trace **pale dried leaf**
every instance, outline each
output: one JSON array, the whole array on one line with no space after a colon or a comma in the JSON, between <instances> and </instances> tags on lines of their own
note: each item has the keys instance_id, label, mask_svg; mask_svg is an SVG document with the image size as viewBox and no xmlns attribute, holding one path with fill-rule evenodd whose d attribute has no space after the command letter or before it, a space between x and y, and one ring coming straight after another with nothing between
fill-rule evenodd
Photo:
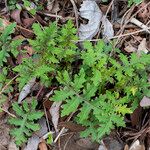
<instances>
[{"instance_id":1,"label":"pale dried leaf","mask_svg":"<svg viewBox=\"0 0 150 150\"><path fill-rule=\"evenodd\" d=\"M107 16L103 16L102 21L103 29L104 27L102 34L103 34L103 38L107 40L112 38L114 36L114 32L112 24L110 22L106 17Z\"/></svg>"},{"instance_id":2,"label":"pale dried leaf","mask_svg":"<svg viewBox=\"0 0 150 150\"><path fill-rule=\"evenodd\" d=\"M40 126L41 127L39 131L36 132L36 136L37 134L39 138L40 136L40 138L44 136L48 131L47 122L46 124L46 120L43 116L41 119L40 118L38 122Z\"/></svg>"},{"instance_id":3,"label":"pale dried leaf","mask_svg":"<svg viewBox=\"0 0 150 150\"><path fill-rule=\"evenodd\" d=\"M18 101L19 105L25 97L26 99L26 96L30 93L31 89L33 86L35 82L36 78L33 78L24 86L19 95Z\"/></svg>"},{"instance_id":4,"label":"pale dried leaf","mask_svg":"<svg viewBox=\"0 0 150 150\"><path fill-rule=\"evenodd\" d=\"M106 150L106 148L102 145L100 145L98 149L99 150Z\"/></svg>"},{"instance_id":5,"label":"pale dried leaf","mask_svg":"<svg viewBox=\"0 0 150 150\"><path fill-rule=\"evenodd\" d=\"M145 150L145 146L144 145L140 145L140 144L139 140L136 140L131 146L129 149L130 150Z\"/></svg>"},{"instance_id":6,"label":"pale dried leaf","mask_svg":"<svg viewBox=\"0 0 150 150\"><path fill-rule=\"evenodd\" d=\"M94 1L86 1L88 0L82 2L84 3L81 6L80 11L79 9L80 13L80 16L83 18L88 19L88 23L86 24L81 24L79 28L79 38L83 40L88 39L92 39L98 32L101 20L103 15L96 2Z\"/></svg>"},{"instance_id":7,"label":"pale dried leaf","mask_svg":"<svg viewBox=\"0 0 150 150\"><path fill-rule=\"evenodd\" d=\"M38 148L38 146L40 142L40 138L36 135L35 135L30 138L29 139L27 145L24 149L25 150L37 150Z\"/></svg>"},{"instance_id":8,"label":"pale dried leaf","mask_svg":"<svg viewBox=\"0 0 150 150\"><path fill-rule=\"evenodd\" d=\"M137 54L140 55L142 53L140 52L148 53L147 45L146 40L146 38L143 38L143 39L139 45L138 47Z\"/></svg>"},{"instance_id":9,"label":"pale dried leaf","mask_svg":"<svg viewBox=\"0 0 150 150\"><path fill-rule=\"evenodd\" d=\"M150 98L149 98L145 96L144 96L140 103L141 108L142 107L146 107L150 106Z\"/></svg>"},{"instance_id":10,"label":"pale dried leaf","mask_svg":"<svg viewBox=\"0 0 150 150\"><path fill-rule=\"evenodd\" d=\"M8 146L8 150L19 150L19 149L14 142L15 141L10 141L9 145Z\"/></svg>"},{"instance_id":11,"label":"pale dried leaf","mask_svg":"<svg viewBox=\"0 0 150 150\"><path fill-rule=\"evenodd\" d=\"M58 125L59 115L60 106L62 102L54 102L51 107L49 111L52 117L52 121L56 132L58 132L58 127L57 129Z\"/></svg>"},{"instance_id":12,"label":"pale dried leaf","mask_svg":"<svg viewBox=\"0 0 150 150\"><path fill-rule=\"evenodd\" d=\"M124 150L129 150L129 146L126 144L124 148Z\"/></svg>"}]
</instances>

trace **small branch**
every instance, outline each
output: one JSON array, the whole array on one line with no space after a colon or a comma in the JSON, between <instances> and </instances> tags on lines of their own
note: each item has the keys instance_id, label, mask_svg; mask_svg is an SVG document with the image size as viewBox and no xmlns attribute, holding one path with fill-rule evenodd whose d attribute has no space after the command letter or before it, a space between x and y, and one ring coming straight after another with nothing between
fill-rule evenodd
<instances>
[{"instance_id":1,"label":"small branch","mask_svg":"<svg viewBox=\"0 0 150 150\"><path fill-rule=\"evenodd\" d=\"M2 108L0 109L9 115L14 118L16 118L16 116L8 111L9 110L6 110Z\"/></svg>"},{"instance_id":2,"label":"small branch","mask_svg":"<svg viewBox=\"0 0 150 150\"><path fill-rule=\"evenodd\" d=\"M144 30L146 29L143 29L136 31L124 34L112 37L113 38L109 38L111 39L109 40L119 38L132 35L142 32L146 31ZM91 41L95 42L103 39L93 39L91 40L78 40L73 42L80 42L87 41ZM150 29L150 27L147 28Z\"/></svg>"},{"instance_id":3,"label":"small branch","mask_svg":"<svg viewBox=\"0 0 150 150\"><path fill-rule=\"evenodd\" d=\"M16 79L19 75L17 75L11 79L2 89L0 92L0 95L6 90L9 84L11 84L12 81Z\"/></svg>"},{"instance_id":4,"label":"small branch","mask_svg":"<svg viewBox=\"0 0 150 150\"><path fill-rule=\"evenodd\" d=\"M79 27L77 26L79 25L78 20L78 14L77 7L74 1L75 0L70 0L71 4L72 3L75 15L76 23L77 29L77 31Z\"/></svg>"},{"instance_id":5,"label":"small branch","mask_svg":"<svg viewBox=\"0 0 150 150\"><path fill-rule=\"evenodd\" d=\"M135 18L131 18L130 22L134 24L148 32L150 35L150 31L148 30L148 26L147 26Z\"/></svg>"},{"instance_id":6,"label":"small branch","mask_svg":"<svg viewBox=\"0 0 150 150\"><path fill-rule=\"evenodd\" d=\"M65 127L63 127L57 136L54 141L54 143L56 143L60 136L61 136L65 129ZM67 120L67 122L70 121L70 120L72 117L74 113L71 113Z\"/></svg>"}]
</instances>

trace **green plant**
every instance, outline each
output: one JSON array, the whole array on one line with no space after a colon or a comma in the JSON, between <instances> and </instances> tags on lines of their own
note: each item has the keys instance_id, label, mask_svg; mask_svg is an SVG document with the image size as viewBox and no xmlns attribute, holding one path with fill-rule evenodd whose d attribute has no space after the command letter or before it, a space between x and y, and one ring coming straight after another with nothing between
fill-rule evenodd
<instances>
[{"instance_id":1,"label":"green plant","mask_svg":"<svg viewBox=\"0 0 150 150\"><path fill-rule=\"evenodd\" d=\"M32 46L34 53L32 57L24 59L22 63L14 68L13 70L19 74L18 80L20 91L26 83L34 77L39 78L41 83L45 86L59 86L61 90L56 90L54 95L51 99L54 101L63 101L62 117L71 113L76 112L77 115L75 121L87 127L86 130L80 134L85 137L92 136L93 140L98 140L108 133L116 126L125 126L124 118L125 114L132 113L138 105L140 100L144 95L148 97L148 87L149 89L147 70L150 63L150 55L143 54L139 57L134 53L128 57L120 52L122 51L116 49L114 55L110 58L110 54L113 49L111 44L107 45L102 41L93 46L91 42L85 42L83 45L84 50L81 51L76 45L74 41L77 41L76 30L71 21L68 21L66 25L59 27L54 23L47 27L42 27L38 24L34 24L33 28L35 35L35 39L29 40L30 46Z\"/></svg>"},{"instance_id":2,"label":"green plant","mask_svg":"<svg viewBox=\"0 0 150 150\"><path fill-rule=\"evenodd\" d=\"M17 47L22 44L20 43L23 41L19 40L13 40L12 42L11 34L13 33L16 26L16 23L13 23L5 27L3 26L3 22L1 18L0 21L0 29L1 27L0 34L0 93L1 101L0 99L1 106L7 98L7 94L13 91L11 84L7 85L7 84L11 80L10 77L8 77L10 70L11 72L11 67L7 61L7 59L10 57L14 57L15 59L18 54L18 52ZM3 89L5 86L6 84L7 86L7 87L4 91Z\"/></svg>"},{"instance_id":3,"label":"green plant","mask_svg":"<svg viewBox=\"0 0 150 150\"><path fill-rule=\"evenodd\" d=\"M34 77L39 78L44 85L46 86L50 85L52 80L55 79L55 75L58 69L59 70L63 70L63 68L67 70L71 70L71 64L74 60L74 56L75 57L77 53L76 49L77 49L76 45L72 42L72 40L76 40L77 38L75 34L76 30L73 26L73 25L70 20L66 25L61 28L56 26L57 25L53 22L50 26L42 28L39 24L34 24L33 27L34 32L36 36L37 37L33 40L29 40L30 44L34 50L35 52L31 58L24 59L24 60L21 65L14 67L14 71L18 72L20 76L17 80L19 81L19 89L21 89L25 84L26 83Z\"/></svg>"},{"instance_id":4,"label":"green plant","mask_svg":"<svg viewBox=\"0 0 150 150\"><path fill-rule=\"evenodd\" d=\"M8 62L7 61L7 58L12 54L15 58L18 54L17 47L22 44L20 43L23 41L19 40L14 40L13 42L10 35L13 33L16 26L16 23L13 23L9 25L0 33L0 67L2 67L4 63ZM1 27L3 27L2 24Z\"/></svg>"},{"instance_id":5,"label":"green plant","mask_svg":"<svg viewBox=\"0 0 150 150\"><path fill-rule=\"evenodd\" d=\"M10 124L16 126L16 127L11 130L10 133L15 139L16 144L19 146L24 142L28 141L26 140L28 139L26 138L31 136L33 131L36 131L40 129L40 125L34 122L36 121L43 116L43 113L35 110L37 105L37 104L36 100L32 100L31 104L29 105L25 100L23 103L21 107L17 104L19 103L12 103L13 109L16 113L16 118L10 118L9 121Z\"/></svg>"},{"instance_id":6,"label":"green plant","mask_svg":"<svg viewBox=\"0 0 150 150\"><path fill-rule=\"evenodd\" d=\"M131 6L133 4L139 4L143 1L141 0L128 0L128 6Z\"/></svg>"},{"instance_id":7,"label":"green plant","mask_svg":"<svg viewBox=\"0 0 150 150\"><path fill-rule=\"evenodd\" d=\"M129 60L126 56L119 52L118 58L113 57L109 57L109 53L112 49L111 45L107 46L101 41L94 46L89 42L85 42L84 45L85 50L81 52L81 57L80 61L82 62L80 66L77 74L73 74L67 71L58 71L57 79L62 87L60 90L56 90L54 95L51 99L55 101L64 101L63 108L61 115L63 116L68 115L73 112L77 112L78 114L75 120L79 123L87 127L86 130L81 133L82 136L86 137L90 135L95 140L99 141L104 135L109 133L115 126L125 126L124 118L125 114L132 113L138 105L140 100L143 96L148 94L148 87L149 87L146 69L149 64L150 56L145 54L139 57L135 53L131 54Z\"/></svg>"}]
</instances>

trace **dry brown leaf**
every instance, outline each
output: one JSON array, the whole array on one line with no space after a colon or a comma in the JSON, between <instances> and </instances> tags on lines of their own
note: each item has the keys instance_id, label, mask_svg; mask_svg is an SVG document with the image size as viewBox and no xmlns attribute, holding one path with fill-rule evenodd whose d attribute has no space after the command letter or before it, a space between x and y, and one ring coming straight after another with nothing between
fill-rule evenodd
<instances>
[{"instance_id":1,"label":"dry brown leaf","mask_svg":"<svg viewBox=\"0 0 150 150\"><path fill-rule=\"evenodd\" d=\"M48 150L46 143L43 141L39 143L39 150Z\"/></svg>"},{"instance_id":2,"label":"dry brown leaf","mask_svg":"<svg viewBox=\"0 0 150 150\"><path fill-rule=\"evenodd\" d=\"M140 107L139 107L138 108L134 110L134 111L131 115L131 122L132 126L134 126L138 125L140 117L141 117L142 112L142 108Z\"/></svg>"},{"instance_id":3,"label":"dry brown leaf","mask_svg":"<svg viewBox=\"0 0 150 150\"><path fill-rule=\"evenodd\" d=\"M33 38L34 34L32 31L21 28L20 30L23 36L25 36L27 38Z\"/></svg>"},{"instance_id":4,"label":"dry brown leaf","mask_svg":"<svg viewBox=\"0 0 150 150\"><path fill-rule=\"evenodd\" d=\"M82 126L78 124L76 124L70 121L66 122L60 122L58 126L60 127L64 127L68 129L73 132L79 132L85 130L85 127Z\"/></svg>"},{"instance_id":5,"label":"dry brown leaf","mask_svg":"<svg viewBox=\"0 0 150 150\"><path fill-rule=\"evenodd\" d=\"M20 16L21 12L21 10L19 9L15 10L14 9L11 13L11 18L15 20L18 24L21 24L22 23L21 20Z\"/></svg>"},{"instance_id":6,"label":"dry brown leaf","mask_svg":"<svg viewBox=\"0 0 150 150\"><path fill-rule=\"evenodd\" d=\"M35 22L35 18L26 18L22 20L23 23L26 28L31 27L34 22Z\"/></svg>"},{"instance_id":7,"label":"dry brown leaf","mask_svg":"<svg viewBox=\"0 0 150 150\"><path fill-rule=\"evenodd\" d=\"M24 49L27 50L27 51L30 56L33 55L34 51L32 47L30 46L24 46Z\"/></svg>"},{"instance_id":8,"label":"dry brown leaf","mask_svg":"<svg viewBox=\"0 0 150 150\"><path fill-rule=\"evenodd\" d=\"M129 146L126 144L124 148L124 150L129 150Z\"/></svg>"}]
</instances>

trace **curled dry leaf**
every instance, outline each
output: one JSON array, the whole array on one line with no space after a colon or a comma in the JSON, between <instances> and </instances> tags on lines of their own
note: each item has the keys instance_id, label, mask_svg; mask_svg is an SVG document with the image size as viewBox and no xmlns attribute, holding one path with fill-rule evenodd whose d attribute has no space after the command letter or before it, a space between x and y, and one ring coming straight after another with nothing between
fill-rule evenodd
<instances>
[{"instance_id":1,"label":"curled dry leaf","mask_svg":"<svg viewBox=\"0 0 150 150\"><path fill-rule=\"evenodd\" d=\"M62 102L54 102L51 107L49 111L52 117L52 121L56 132L58 132L58 124L59 116L59 112L60 106Z\"/></svg>"},{"instance_id":2,"label":"curled dry leaf","mask_svg":"<svg viewBox=\"0 0 150 150\"><path fill-rule=\"evenodd\" d=\"M97 33L99 29L101 18L102 20L102 13L95 1L89 1L85 0L87 1L83 1L83 5L82 3L81 7L79 11L80 11L80 16L86 19L88 19L88 23L86 24L81 24L79 28L79 38L83 40L86 39L92 39Z\"/></svg>"},{"instance_id":3,"label":"curled dry leaf","mask_svg":"<svg viewBox=\"0 0 150 150\"><path fill-rule=\"evenodd\" d=\"M140 106L143 107L149 107L150 105L150 98L149 98L145 96L144 96L140 103Z\"/></svg>"},{"instance_id":4,"label":"curled dry leaf","mask_svg":"<svg viewBox=\"0 0 150 150\"><path fill-rule=\"evenodd\" d=\"M19 95L18 101L19 105L25 97L26 99L26 96L30 93L31 89L33 86L35 82L36 78L31 78L33 79L29 81L23 88Z\"/></svg>"},{"instance_id":5,"label":"curled dry leaf","mask_svg":"<svg viewBox=\"0 0 150 150\"><path fill-rule=\"evenodd\" d=\"M14 141L11 140L8 146L8 150L19 150L19 149L14 142Z\"/></svg>"},{"instance_id":6,"label":"curled dry leaf","mask_svg":"<svg viewBox=\"0 0 150 150\"><path fill-rule=\"evenodd\" d=\"M80 16L86 19L88 19L88 23L86 24L81 24L79 28L79 37L81 40L90 39L91 39L98 33L100 24L102 21L103 29L102 34L104 39L109 39L113 37L114 36L114 32L113 27L109 20L105 17L95 1L86 0L85 2L84 0L82 6L81 4L80 12Z\"/></svg>"}]
</instances>

